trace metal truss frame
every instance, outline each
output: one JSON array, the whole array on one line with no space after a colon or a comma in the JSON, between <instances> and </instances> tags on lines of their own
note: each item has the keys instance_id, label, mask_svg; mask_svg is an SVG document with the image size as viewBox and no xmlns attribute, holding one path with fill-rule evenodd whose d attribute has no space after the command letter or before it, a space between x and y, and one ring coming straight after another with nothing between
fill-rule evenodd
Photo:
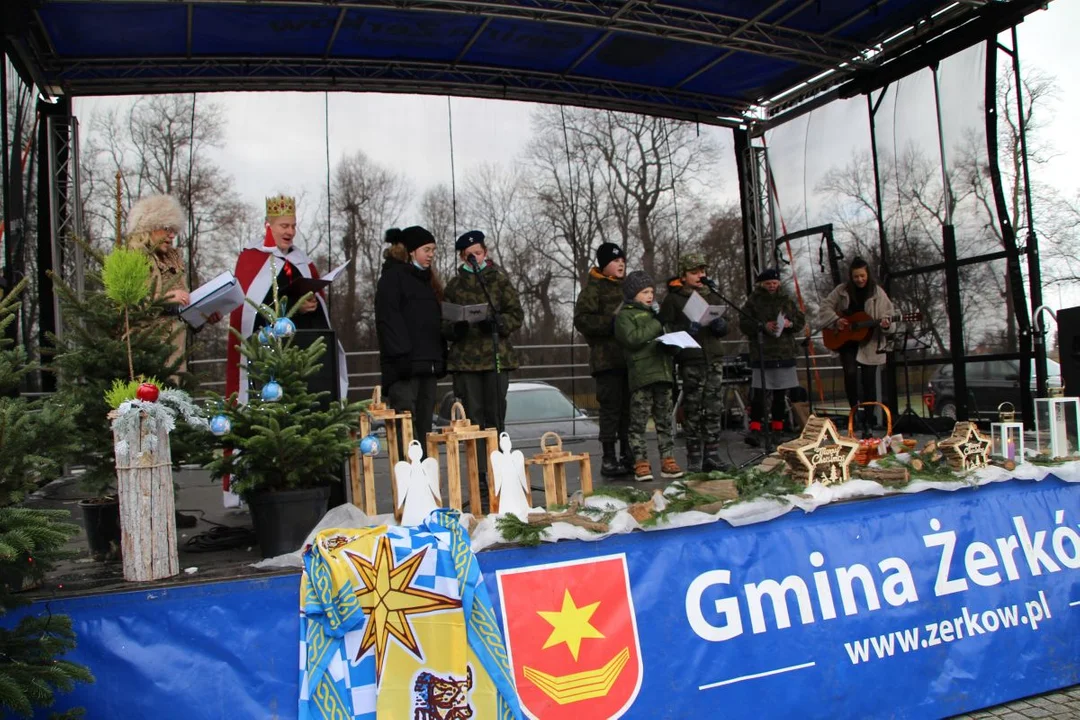
<instances>
[{"instance_id":1,"label":"metal truss frame","mask_svg":"<svg viewBox=\"0 0 1080 720\"><path fill-rule=\"evenodd\" d=\"M85 260L82 246L74 238L82 238L81 199L79 161L78 119L73 116L61 116L51 115L46 118L48 144L47 151L48 174L50 179L49 205L50 223L49 232L51 267L59 270L60 277L74 289L78 297L82 297L85 285ZM54 332L57 338L62 337L64 324L58 297L53 293L52 301L55 320Z\"/></svg>"}]
</instances>

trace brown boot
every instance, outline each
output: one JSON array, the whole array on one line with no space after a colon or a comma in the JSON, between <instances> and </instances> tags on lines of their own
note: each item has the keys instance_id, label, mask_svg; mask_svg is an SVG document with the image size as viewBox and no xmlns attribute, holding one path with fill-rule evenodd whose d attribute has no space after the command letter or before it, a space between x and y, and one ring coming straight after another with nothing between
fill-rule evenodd
<instances>
[{"instance_id":1,"label":"brown boot","mask_svg":"<svg viewBox=\"0 0 1080 720\"><path fill-rule=\"evenodd\" d=\"M677 479L683 477L684 473L673 457L666 457L662 459L661 468L661 477L665 479Z\"/></svg>"},{"instance_id":2,"label":"brown boot","mask_svg":"<svg viewBox=\"0 0 1080 720\"><path fill-rule=\"evenodd\" d=\"M654 479L651 470L648 460L636 461L634 468L634 475L635 481L640 482L650 481Z\"/></svg>"}]
</instances>

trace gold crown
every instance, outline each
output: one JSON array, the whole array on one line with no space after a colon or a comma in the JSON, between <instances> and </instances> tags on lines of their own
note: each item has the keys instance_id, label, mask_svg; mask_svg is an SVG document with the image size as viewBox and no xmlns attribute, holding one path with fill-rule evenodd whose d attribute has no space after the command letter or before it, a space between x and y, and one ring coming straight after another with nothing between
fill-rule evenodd
<instances>
[{"instance_id":1,"label":"gold crown","mask_svg":"<svg viewBox=\"0 0 1080 720\"><path fill-rule=\"evenodd\" d=\"M296 215L296 203L294 198L281 195L266 199L266 218L272 218Z\"/></svg>"}]
</instances>

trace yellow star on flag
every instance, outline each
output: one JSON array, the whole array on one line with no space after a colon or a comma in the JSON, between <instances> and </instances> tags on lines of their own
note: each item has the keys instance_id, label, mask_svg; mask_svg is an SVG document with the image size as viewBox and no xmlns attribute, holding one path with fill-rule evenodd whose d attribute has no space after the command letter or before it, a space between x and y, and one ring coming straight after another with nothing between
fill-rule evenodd
<instances>
[{"instance_id":1,"label":"yellow star on flag","mask_svg":"<svg viewBox=\"0 0 1080 720\"><path fill-rule=\"evenodd\" d=\"M461 607L460 600L448 597L410 586L426 553L425 548L395 567L393 552L389 538L383 535L378 541L373 562L362 556L345 553L357 572L363 586L355 593L363 612L369 616L357 656L357 660L370 648L375 647L376 679L380 680L389 640L392 636L419 660L423 661L423 655L407 616L422 614Z\"/></svg>"},{"instance_id":2,"label":"yellow star on flag","mask_svg":"<svg viewBox=\"0 0 1080 720\"><path fill-rule=\"evenodd\" d=\"M561 610L555 611L537 611L539 615L554 628L542 649L547 649L561 643L565 643L576 662L580 649L581 641L586 638L602 638L606 637L589 622L601 602L598 601L581 607L576 606L570 592L566 588Z\"/></svg>"}]
</instances>

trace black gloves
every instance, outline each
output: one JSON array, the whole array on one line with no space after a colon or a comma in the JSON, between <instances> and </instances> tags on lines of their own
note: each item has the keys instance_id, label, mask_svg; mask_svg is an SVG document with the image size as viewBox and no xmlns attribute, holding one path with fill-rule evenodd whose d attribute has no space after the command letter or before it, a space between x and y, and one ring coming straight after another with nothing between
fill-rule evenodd
<instances>
[{"instance_id":1,"label":"black gloves","mask_svg":"<svg viewBox=\"0 0 1080 720\"><path fill-rule=\"evenodd\" d=\"M723 317L718 317L709 323L709 330L715 335L719 337L725 336L728 332L728 327L726 319Z\"/></svg>"}]
</instances>

